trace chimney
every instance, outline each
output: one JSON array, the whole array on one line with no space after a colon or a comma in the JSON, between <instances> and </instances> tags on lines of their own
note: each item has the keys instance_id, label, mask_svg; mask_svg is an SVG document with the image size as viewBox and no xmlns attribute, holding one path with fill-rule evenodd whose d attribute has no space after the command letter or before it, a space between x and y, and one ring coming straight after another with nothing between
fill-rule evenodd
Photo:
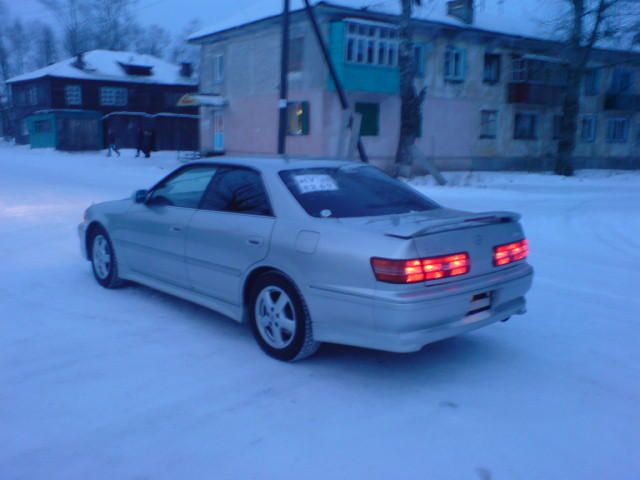
<instances>
[{"instance_id":1,"label":"chimney","mask_svg":"<svg viewBox=\"0 0 640 480\"><path fill-rule=\"evenodd\" d=\"M86 68L86 64L84 60L84 54L85 53L81 52L76 55L76 59L73 65L76 68L83 70Z\"/></svg>"},{"instance_id":2,"label":"chimney","mask_svg":"<svg viewBox=\"0 0 640 480\"><path fill-rule=\"evenodd\" d=\"M181 62L180 75L184 77L189 78L193 75L193 67L192 63L188 62Z\"/></svg>"},{"instance_id":3,"label":"chimney","mask_svg":"<svg viewBox=\"0 0 640 480\"><path fill-rule=\"evenodd\" d=\"M469 25L473 24L474 20L474 0L452 0L447 2L447 14Z\"/></svg>"}]
</instances>

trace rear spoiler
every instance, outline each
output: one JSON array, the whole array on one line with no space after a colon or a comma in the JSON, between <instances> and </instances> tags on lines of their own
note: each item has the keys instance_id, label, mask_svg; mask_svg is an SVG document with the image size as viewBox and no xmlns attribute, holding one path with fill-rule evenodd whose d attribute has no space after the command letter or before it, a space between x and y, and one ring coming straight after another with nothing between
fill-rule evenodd
<instances>
[{"instance_id":1,"label":"rear spoiler","mask_svg":"<svg viewBox=\"0 0 640 480\"><path fill-rule=\"evenodd\" d=\"M447 219L431 221L428 226L421 228L410 234L402 234L386 233L387 236L404 239L408 239L438 232L471 228L481 225L505 223L513 223L517 222L521 219L521 215L513 212L499 211L494 212L487 212L475 214L467 214Z\"/></svg>"}]
</instances>

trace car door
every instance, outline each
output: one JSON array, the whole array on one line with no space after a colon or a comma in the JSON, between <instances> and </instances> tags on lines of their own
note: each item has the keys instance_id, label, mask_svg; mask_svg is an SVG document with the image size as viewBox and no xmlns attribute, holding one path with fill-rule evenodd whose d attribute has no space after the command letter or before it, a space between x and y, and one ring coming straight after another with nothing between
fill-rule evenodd
<instances>
[{"instance_id":1,"label":"car door","mask_svg":"<svg viewBox=\"0 0 640 480\"><path fill-rule=\"evenodd\" d=\"M145 202L141 204L135 204L127 215L121 230L122 242L126 265L135 273L181 287L189 287L184 257L185 249L185 238L187 227L199 204L208 185L215 174L216 166L198 165L180 169L157 185L150 191Z\"/></svg>"},{"instance_id":2,"label":"car door","mask_svg":"<svg viewBox=\"0 0 640 480\"><path fill-rule=\"evenodd\" d=\"M266 257L269 247L271 234L275 221L268 197L260 174L255 170L239 167L221 167L207 189L199 209L193 216L188 227L186 239L186 259L188 276L193 290L224 302L237 305L241 303L241 283L244 273L254 264Z\"/></svg>"}]
</instances>

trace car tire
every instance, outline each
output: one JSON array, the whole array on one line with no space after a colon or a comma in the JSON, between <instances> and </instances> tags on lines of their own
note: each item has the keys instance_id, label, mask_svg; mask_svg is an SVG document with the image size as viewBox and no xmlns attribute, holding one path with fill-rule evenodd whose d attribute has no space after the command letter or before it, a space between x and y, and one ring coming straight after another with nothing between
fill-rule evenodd
<instances>
[{"instance_id":1,"label":"car tire","mask_svg":"<svg viewBox=\"0 0 640 480\"><path fill-rule=\"evenodd\" d=\"M249 318L252 331L257 342L265 353L276 359L289 362L301 360L312 355L318 350L320 343L313 339L312 323L308 309L301 294L294 284L283 275L276 272L269 272L258 277L252 286L250 296L249 307Z\"/></svg>"},{"instance_id":2,"label":"car tire","mask_svg":"<svg viewBox=\"0 0 640 480\"><path fill-rule=\"evenodd\" d=\"M117 258L111 241L108 234L101 226L91 231L88 244L93 273L96 280L102 287L109 289L113 289L122 287L124 283L119 277L118 272Z\"/></svg>"}]
</instances>

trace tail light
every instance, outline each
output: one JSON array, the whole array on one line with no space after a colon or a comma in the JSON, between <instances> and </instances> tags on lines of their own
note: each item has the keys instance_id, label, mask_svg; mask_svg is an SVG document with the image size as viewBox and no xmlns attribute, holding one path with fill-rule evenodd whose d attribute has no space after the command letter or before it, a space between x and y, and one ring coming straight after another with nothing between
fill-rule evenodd
<instances>
[{"instance_id":1,"label":"tail light","mask_svg":"<svg viewBox=\"0 0 640 480\"><path fill-rule=\"evenodd\" d=\"M525 239L520 241L495 247L494 250L494 266L504 266L517 261L523 260L529 256L529 241Z\"/></svg>"},{"instance_id":2,"label":"tail light","mask_svg":"<svg viewBox=\"0 0 640 480\"><path fill-rule=\"evenodd\" d=\"M408 284L440 279L463 275L469 272L470 266L470 261L468 253L460 253L452 255L420 259L404 260L397 260L378 258L372 258L371 263L376 279L383 282L401 284Z\"/></svg>"}]
</instances>

